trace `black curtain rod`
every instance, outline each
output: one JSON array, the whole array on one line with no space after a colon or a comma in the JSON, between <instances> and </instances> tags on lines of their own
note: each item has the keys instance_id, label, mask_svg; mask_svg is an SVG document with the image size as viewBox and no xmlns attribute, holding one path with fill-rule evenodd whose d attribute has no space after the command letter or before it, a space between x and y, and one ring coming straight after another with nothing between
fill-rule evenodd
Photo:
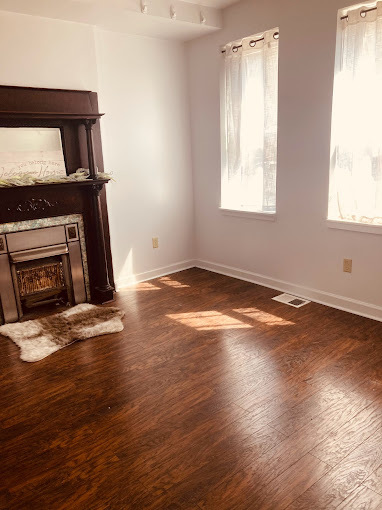
<instances>
[{"instance_id":1,"label":"black curtain rod","mask_svg":"<svg viewBox=\"0 0 382 510\"><path fill-rule=\"evenodd\" d=\"M256 43L264 40L264 37L254 40L252 40L248 43L251 47L255 47ZM237 52L239 48L240 48L244 45L241 44L240 45L236 45L232 47L232 51L235 52ZM279 32L275 32L273 35L273 38L277 40L278 38L279 40ZM226 51L227 50L222 50L221 53L225 53Z\"/></svg>"},{"instance_id":2,"label":"black curtain rod","mask_svg":"<svg viewBox=\"0 0 382 510\"><path fill-rule=\"evenodd\" d=\"M377 7L373 7L368 9L362 9L364 10L360 11L360 16L363 17L367 16L366 15L366 13L377 10ZM346 15L340 18L341 20L348 19L348 15ZM363 15L364 13L364 16Z\"/></svg>"}]
</instances>

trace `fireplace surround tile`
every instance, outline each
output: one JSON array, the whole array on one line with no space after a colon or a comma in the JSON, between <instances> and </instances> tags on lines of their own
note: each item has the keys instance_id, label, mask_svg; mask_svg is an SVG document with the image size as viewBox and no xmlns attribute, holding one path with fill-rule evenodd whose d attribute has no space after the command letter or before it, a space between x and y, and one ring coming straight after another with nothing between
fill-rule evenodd
<instances>
[{"instance_id":1,"label":"fireplace surround tile","mask_svg":"<svg viewBox=\"0 0 382 510\"><path fill-rule=\"evenodd\" d=\"M83 265L86 292L88 301L91 297L90 290L86 246L84 226L83 219L81 214L74 214L70 215L61 216L14 222L0 224L0 239L2 234L7 234L11 233L37 229L48 227L66 225L76 223L78 226L79 240L81 248L81 252Z\"/></svg>"}]
</instances>

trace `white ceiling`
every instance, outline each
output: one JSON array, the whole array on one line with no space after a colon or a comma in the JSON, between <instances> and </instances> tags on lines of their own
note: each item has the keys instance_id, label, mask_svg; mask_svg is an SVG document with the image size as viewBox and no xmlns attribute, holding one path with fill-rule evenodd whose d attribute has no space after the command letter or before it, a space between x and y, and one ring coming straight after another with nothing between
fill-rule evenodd
<instances>
[{"instance_id":1,"label":"white ceiling","mask_svg":"<svg viewBox=\"0 0 382 510\"><path fill-rule=\"evenodd\" d=\"M192 3L196 3L202 5L211 7L219 9L222 9L232 4L236 3L241 0L202 0L198 1L192 0L183 0L181 1Z\"/></svg>"},{"instance_id":2,"label":"white ceiling","mask_svg":"<svg viewBox=\"0 0 382 510\"><path fill-rule=\"evenodd\" d=\"M0 0L0 10L17 13L89 24L108 30L155 37L185 41L204 35L222 28L222 7L238 0ZM143 14L141 10L142 1L147 4L147 13ZM171 8L176 10L176 19L171 19ZM205 23L200 22L204 17Z\"/></svg>"}]
</instances>

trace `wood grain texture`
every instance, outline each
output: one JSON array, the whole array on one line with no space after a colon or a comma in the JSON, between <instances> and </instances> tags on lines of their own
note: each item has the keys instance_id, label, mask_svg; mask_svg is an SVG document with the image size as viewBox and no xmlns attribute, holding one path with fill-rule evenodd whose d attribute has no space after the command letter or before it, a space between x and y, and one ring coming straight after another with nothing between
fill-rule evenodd
<instances>
[{"instance_id":1,"label":"wood grain texture","mask_svg":"<svg viewBox=\"0 0 382 510\"><path fill-rule=\"evenodd\" d=\"M313 485L292 504L290 508L297 509L310 509L312 508L326 510L337 508L354 490L360 487L363 482L382 464L382 429L380 429L349 454L346 458Z\"/></svg>"},{"instance_id":2,"label":"wood grain texture","mask_svg":"<svg viewBox=\"0 0 382 510\"><path fill-rule=\"evenodd\" d=\"M312 454L333 467L340 462L353 450L369 437L378 431L382 426L382 420L381 403L378 398L376 405L372 404L364 409L342 427L334 431L330 434L319 444L315 448L311 450Z\"/></svg>"},{"instance_id":3,"label":"wood grain texture","mask_svg":"<svg viewBox=\"0 0 382 510\"><path fill-rule=\"evenodd\" d=\"M375 492L382 496L382 463L376 470L372 472L370 476L366 479L363 485L369 488Z\"/></svg>"},{"instance_id":4,"label":"wood grain texture","mask_svg":"<svg viewBox=\"0 0 382 510\"><path fill-rule=\"evenodd\" d=\"M249 509L375 509L381 507L382 423L382 324L312 303L298 310L271 300L276 291L198 269L193 269L145 282L117 294L117 305L126 311L124 332L78 342L35 364L21 363L16 345L0 336L0 432L1 438L0 509L151 510Z\"/></svg>"},{"instance_id":5,"label":"wood grain texture","mask_svg":"<svg viewBox=\"0 0 382 510\"><path fill-rule=\"evenodd\" d=\"M294 464L284 471L269 484L261 486L261 471L256 478L252 473L249 477L237 478L237 484L229 483L225 490L217 493L209 494L204 501L198 502L201 509L216 509L227 510L235 508L235 510L241 510L250 508L266 510L283 509L297 497L323 476L328 469L327 465L312 456L308 454L301 458Z\"/></svg>"},{"instance_id":6,"label":"wood grain texture","mask_svg":"<svg viewBox=\"0 0 382 510\"><path fill-rule=\"evenodd\" d=\"M382 496L363 486L361 486L351 493L349 497L344 500L342 504L337 507L337 510L378 510L382 508Z\"/></svg>"}]
</instances>

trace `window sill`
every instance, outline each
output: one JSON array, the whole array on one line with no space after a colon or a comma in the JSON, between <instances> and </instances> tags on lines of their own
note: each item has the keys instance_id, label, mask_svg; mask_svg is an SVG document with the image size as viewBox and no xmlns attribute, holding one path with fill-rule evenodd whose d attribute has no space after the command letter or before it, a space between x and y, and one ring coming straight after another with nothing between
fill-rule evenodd
<instances>
[{"instance_id":1,"label":"window sill","mask_svg":"<svg viewBox=\"0 0 382 510\"><path fill-rule=\"evenodd\" d=\"M253 211L240 210L232 209L228 209L220 207L219 210L223 215L239 217L269 221L276 221L276 213L257 212Z\"/></svg>"},{"instance_id":2,"label":"window sill","mask_svg":"<svg viewBox=\"0 0 382 510\"><path fill-rule=\"evenodd\" d=\"M370 225L361 223L344 221L340 221L327 219L327 224L329 228L354 231L372 234L377 234L382 235L382 225Z\"/></svg>"}]
</instances>

